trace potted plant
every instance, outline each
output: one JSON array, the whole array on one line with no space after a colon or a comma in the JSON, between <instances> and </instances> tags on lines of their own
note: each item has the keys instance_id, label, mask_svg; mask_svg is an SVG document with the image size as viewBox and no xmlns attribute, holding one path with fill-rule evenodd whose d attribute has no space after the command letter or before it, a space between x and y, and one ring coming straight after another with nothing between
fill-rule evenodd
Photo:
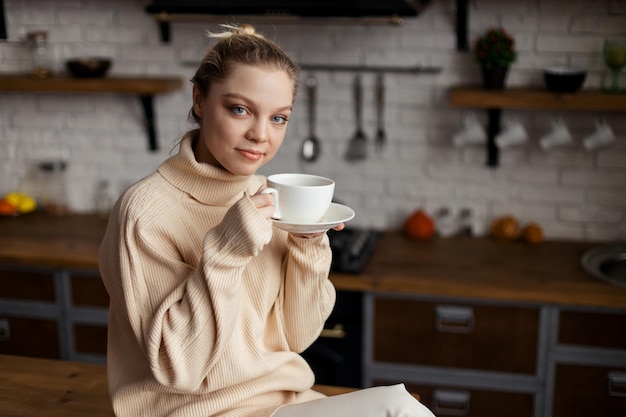
<instances>
[{"instance_id":1,"label":"potted plant","mask_svg":"<svg viewBox=\"0 0 626 417\"><path fill-rule=\"evenodd\" d=\"M481 36L475 40L473 48L473 53L475 61L480 65L483 77L484 87L488 89L500 89L504 87L504 82L510 66L517 58L518 54L515 48L515 39L506 31L501 27L489 29Z\"/></svg>"}]
</instances>

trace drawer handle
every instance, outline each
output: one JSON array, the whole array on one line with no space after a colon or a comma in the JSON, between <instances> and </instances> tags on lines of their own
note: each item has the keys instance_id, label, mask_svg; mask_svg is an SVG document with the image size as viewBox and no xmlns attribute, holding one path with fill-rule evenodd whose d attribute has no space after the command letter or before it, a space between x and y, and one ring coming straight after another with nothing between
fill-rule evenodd
<instances>
[{"instance_id":1,"label":"drawer handle","mask_svg":"<svg viewBox=\"0 0 626 417\"><path fill-rule=\"evenodd\" d=\"M331 329L323 329L320 335L320 337L328 338L341 339L345 338L346 337L346 333L344 329L342 324L338 323Z\"/></svg>"},{"instance_id":2,"label":"drawer handle","mask_svg":"<svg viewBox=\"0 0 626 417\"><path fill-rule=\"evenodd\" d=\"M626 397L626 373L614 371L608 372L608 391L610 396L617 397Z\"/></svg>"},{"instance_id":3,"label":"drawer handle","mask_svg":"<svg viewBox=\"0 0 626 417\"><path fill-rule=\"evenodd\" d=\"M470 393L465 391L435 390L433 393L433 402L432 406L434 414L439 415L460 416L464 416L468 414L470 405Z\"/></svg>"},{"instance_id":4,"label":"drawer handle","mask_svg":"<svg viewBox=\"0 0 626 417\"><path fill-rule=\"evenodd\" d=\"M465 307L442 305L436 306L435 317L435 327L437 331L451 333L472 333L474 326L474 313L472 307Z\"/></svg>"}]
</instances>

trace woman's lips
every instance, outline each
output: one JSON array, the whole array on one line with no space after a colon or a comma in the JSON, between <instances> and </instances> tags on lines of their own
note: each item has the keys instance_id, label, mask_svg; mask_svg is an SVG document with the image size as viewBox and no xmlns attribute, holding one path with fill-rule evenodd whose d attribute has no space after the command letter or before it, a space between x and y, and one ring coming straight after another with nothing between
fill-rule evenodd
<instances>
[{"instance_id":1,"label":"woman's lips","mask_svg":"<svg viewBox=\"0 0 626 417\"><path fill-rule=\"evenodd\" d=\"M238 148L239 153L244 157L252 161L258 161L263 155L263 153L258 151L253 150L239 149Z\"/></svg>"}]
</instances>

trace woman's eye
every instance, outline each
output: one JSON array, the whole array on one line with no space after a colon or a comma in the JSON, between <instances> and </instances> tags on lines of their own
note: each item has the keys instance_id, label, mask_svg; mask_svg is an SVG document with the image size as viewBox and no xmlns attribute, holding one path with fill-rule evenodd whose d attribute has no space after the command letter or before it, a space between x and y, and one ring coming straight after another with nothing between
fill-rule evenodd
<instances>
[{"instance_id":1,"label":"woman's eye","mask_svg":"<svg viewBox=\"0 0 626 417\"><path fill-rule=\"evenodd\" d=\"M244 107L240 106L232 106L231 109L232 112L238 115L242 115L246 114L246 110Z\"/></svg>"},{"instance_id":2,"label":"woman's eye","mask_svg":"<svg viewBox=\"0 0 626 417\"><path fill-rule=\"evenodd\" d=\"M283 116L273 116L271 120L275 123L283 124L287 123L289 119L287 117Z\"/></svg>"}]
</instances>

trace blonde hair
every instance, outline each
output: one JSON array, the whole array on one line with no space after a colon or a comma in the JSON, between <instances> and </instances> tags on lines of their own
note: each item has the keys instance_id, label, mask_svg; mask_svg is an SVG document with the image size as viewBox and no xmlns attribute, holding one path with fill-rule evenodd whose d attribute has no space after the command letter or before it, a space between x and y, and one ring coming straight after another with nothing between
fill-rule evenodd
<instances>
[{"instance_id":1,"label":"blonde hair","mask_svg":"<svg viewBox=\"0 0 626 417\"><path fill-rule=\"evenodd\" d=\"M295 100L298 88L300 75L300 68L294 59L285 51L274 42L257 33L255 28L249 24L234 25L222 24L225 31L216 33L207 31L207 37L218 39L217 43L208 50L195 74L191 80L202 96L206 96L213 83L228 78L234 67L238 64L269 67L273 69L284 70L293 81L293 99ZM199 123L200 119L195 113L192 108L189 114L191 119Z\"/></svg>"}]
</instances>

